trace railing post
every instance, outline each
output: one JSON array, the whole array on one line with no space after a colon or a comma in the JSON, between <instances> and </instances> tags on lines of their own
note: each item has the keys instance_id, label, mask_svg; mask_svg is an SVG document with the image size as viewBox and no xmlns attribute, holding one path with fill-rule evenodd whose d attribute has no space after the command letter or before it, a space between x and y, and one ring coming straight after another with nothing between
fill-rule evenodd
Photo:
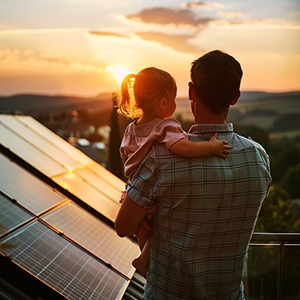
<instances>
[{"instance_id":1,"label":"railing post","mask_svg":"<svg viewBox=\"0 0 300 300\"><path fill-rule=\"evenodd\" d=\"M278 294L277 299L280 300L282 299L282 287L283 269L283 265L284 247L284 241L282 241L280 242L279 251L279 262L278 279Z\"/></svg>"}]
</instances>

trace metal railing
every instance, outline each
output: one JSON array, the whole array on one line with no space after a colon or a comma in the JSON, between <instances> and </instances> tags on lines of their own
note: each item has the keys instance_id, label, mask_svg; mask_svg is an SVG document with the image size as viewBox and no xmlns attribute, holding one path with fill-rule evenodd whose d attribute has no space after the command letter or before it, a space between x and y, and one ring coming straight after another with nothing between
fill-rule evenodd
<instances>
[{"instance_id":1,"label":"metal railing","mask_svg":"<svg viewBox=\"0 0 300 300\"><path fill-rule=\"evenodd\" d=\"M283 274L284 254L286 246L287 247L293 246L300 250L300 233L257 233L257 232L253 234L251 241L250 247L261 246L266 248L273 247L271 248L278 247L279 251L278 267L277 278L277 299L279 300L283 299L282 296ZM295 264L294 267L297 268L297 264ZM296 260L297 263L297 258L293 258Z\"/></svg>"}]
</instances>

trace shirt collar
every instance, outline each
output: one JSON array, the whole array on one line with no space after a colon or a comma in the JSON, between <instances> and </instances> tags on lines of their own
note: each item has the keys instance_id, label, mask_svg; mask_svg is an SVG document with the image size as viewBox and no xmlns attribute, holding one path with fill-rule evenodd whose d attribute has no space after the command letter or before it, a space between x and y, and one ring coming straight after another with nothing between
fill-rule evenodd
<instances>
[{"instance_id":1,"label":"shirt collar","mask_svg":"<svg viewBox=\"0 0 300 300\"><path fill-rule=\"evenodd\" d=\"M190 130L189 131L190 134L210 133L213 132L233 132L233 124L231 123L227 123L225 124L198 124L191 126Z\"/></svg>"}]
</instances>

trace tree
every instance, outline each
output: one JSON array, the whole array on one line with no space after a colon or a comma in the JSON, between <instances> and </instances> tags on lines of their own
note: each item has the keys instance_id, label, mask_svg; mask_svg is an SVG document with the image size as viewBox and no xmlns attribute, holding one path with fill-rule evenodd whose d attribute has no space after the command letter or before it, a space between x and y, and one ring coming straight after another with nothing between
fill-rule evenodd
<instances>
[{"instance_id":1,"label":"tree","mask_svg":"<svg viewBox=\"0 0 300 300\"><path fill-rule=\"evenodd\" d=\"M254 125L248 125L234 124L234 131L243 136L248 137L262 145L264 148L268 150L270 146L268 133L262 128L258 126Z\"/></svg>"},{"instance_id":2,"label":"tree","mask_svg":"<svg viewBox=\"0 0 300 300\"><path fill-rule=\"evenodd\" d=\"M263 204L256 224L255 231L260 232L297 232L297 228L294 227L292 223L294 219L295 214L296 204L290 200L290 196L286 190L279 186L272 186L268 196L265 200Z\"/></svg>"},{"instance_id":3,"label":"tree","mask_svg":"<svg viewBox=\"0 0 300 300\"><path fill-rule=\"evenodd\" d=\"M285 175L281 181L281 185L284 186L287 191L291 196L293 198L300 198L300 188L299 190L300 182L300 162L294 166L288 168L288 169L285 174Z\"/></svg>"},{"instance_id":4,"label":"tree","mask_svg":"<svg viewBox=\"0 0 300 300\"><path fill-rule=\"evenodd\" d=\"M298 148L295 144L280 141L282 149L277 149L279 150L270 152L270 156L271 166L272 172L273 182L279 182L285 175L288 169L296 165L300 162L300 152Z\"/></svg>"},{"instance_id":5,"label":"tree","mask_svg":"<svg viewBox=\"0 0 300 300\"><path fill-rule=\"evenodd\" d=\"M124 175L123 166L119 151L119 149L121 142L121 137L120 130L118 122L118 118L116 110L117 97L116 93L112 95L113 105L114 109L112 110L111 117L111 130L109 140L109 170L115 175L121 179L125 180Z\"/></svg>"}]
</instances>

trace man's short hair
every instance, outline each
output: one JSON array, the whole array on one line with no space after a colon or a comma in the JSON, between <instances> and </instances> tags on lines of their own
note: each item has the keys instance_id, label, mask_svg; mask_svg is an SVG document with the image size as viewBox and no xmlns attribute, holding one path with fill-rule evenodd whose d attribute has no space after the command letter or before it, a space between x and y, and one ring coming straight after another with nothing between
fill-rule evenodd
<instances>
[{"instance_id":1,"label":"man's short hair","mask_svg":"<svg viewBox=\"0 0 300 300\"><path fill-rule=\"evenodd\" d=\"M216 50L209 52L192 62L190 74L191 80L194 85L195 90L198 97L201 102L206 108L215 113L218 114L225 110L237 96L239 92L241 80L243 72L239 63L235 58L219 50Z\"/></svg>"}]
</instances>

